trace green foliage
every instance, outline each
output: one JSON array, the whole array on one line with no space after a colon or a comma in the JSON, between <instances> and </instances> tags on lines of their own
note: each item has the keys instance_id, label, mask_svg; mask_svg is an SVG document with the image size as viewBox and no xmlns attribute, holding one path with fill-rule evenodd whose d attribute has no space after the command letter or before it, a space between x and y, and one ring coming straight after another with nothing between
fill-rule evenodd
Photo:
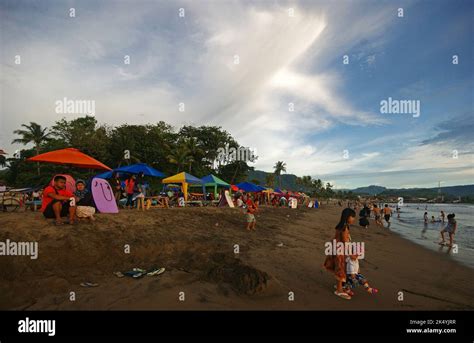
<instances>
[{"instance_id":1,"label":"green foliage","mask_svg":"<svg viewBox=\"0 0 474 343\"><path fill-rule=\"evenodd\" d=\"M88 116L69 120L63 118L55 123L49 130L36 123L22 125L22 129L14 131L20 137L15 139L15 143L27 144L34 143L34 148L26 148L22 150L20 159L0 159L0 166L4 161L7 165L7 169L2 172L2 177L9 185L18 187L29 186L40 186L46 184L55 173L70 173L75 177L88 178L98 173L98 171L75 168L51 164L41 163L41 171L36 171L37 165L24 160L37 154L69 147L74 147L113 168L139 162L146 163L168 175L172 175L181 171L187 171L198 177L204 176L212 173L227 181L235 183L245 180L247 173L251 168L244 162L238 161L223 165L214 166L214 160L218 157L218 148L224 148L226 144L234 148L239 146L235 139L226 131L216 126L183 126L177 132L172 126L161 121L155 124L141 125L133 125L125 124L115 127L99 125L94 117Z\"/></svg>"}]
</instances>

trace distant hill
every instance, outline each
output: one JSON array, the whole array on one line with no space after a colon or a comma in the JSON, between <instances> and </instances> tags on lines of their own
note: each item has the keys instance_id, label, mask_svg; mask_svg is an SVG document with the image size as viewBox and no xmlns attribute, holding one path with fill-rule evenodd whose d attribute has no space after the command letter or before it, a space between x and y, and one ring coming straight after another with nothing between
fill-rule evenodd
<instances>
[{"instance_id":1,"label":"distant hill","mask_svg":"<svg viewBox=\"0 0 474 343\"><path fill-rule=\"evenodd\" d=\"M387 188L380 186L371 185L367 187L360 187L352 190L353 193L360 194L376 195L381 193L387 190Z\"/></svg>"},{"instance_id":2,"label":"distant hill","mask_svg":"<svg viewBox=\"0 0 474 343\"><path fill-rule=\"evenodd\" d=\"M305 191L304 187L296 184L296 180L297 176L293 174L281 174L281 189L284 189L296 191ZM256 183L260 185L265 186L265 180L267 174L273 174L258 170L248 171L247 181L252 182L257 181ZM274 188L279 187L279 180L275 176L275 183Z\"/></svg>"},{"instance_id":3,"label":"distant hill","mask_svg":"<svg viewBox=\"0 0 474 343\"><path fill-rule=\"evenodd\" d=\"M361 187L351 190L355 195L366 195L397 196L407 197L428 198L434 198L438 196L438 187L428 188L423 188L391 189L381 186L371 185L366 187ZM474 185L462 185L456 186L441 187L441 195L451 198L464 197L474 198ZM296 191L309 191L301 186L296 184L296 180L297 176L293 174L281 174L282 184L281 188ZM256 181L260 185L265 186L265 179L267 174L272 174L259 170L254 170L248 172L247 181L252 182ZM279 187L279 181L275 178L275 187Z\"/></svg>"},{"instance_id":4,"label":"distant hill","mask_svg":"<svg viewBox=\"0 0 474 343\"><path fill-rule=\"evenodd\" d=\"M430 188L415 188L389 189L384 187L376 186L371 186L358 188L353 190L353 193L360 195L366 195L399 196L406 197L429 198L436 198L439 194L448 197L474 197L474 185L463 185L457 186L441 187L438 194L438 187Z\"/></svg>"}]
</instances>

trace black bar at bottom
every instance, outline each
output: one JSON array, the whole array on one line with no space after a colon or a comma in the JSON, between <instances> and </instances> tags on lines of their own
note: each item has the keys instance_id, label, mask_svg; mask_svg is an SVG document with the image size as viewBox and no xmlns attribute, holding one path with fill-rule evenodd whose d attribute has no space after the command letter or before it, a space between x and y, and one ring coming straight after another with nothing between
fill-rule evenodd
<instances>
[{"instance_id":1,"label":"black bar at bottom","mask_svg":"<svg viewBox=\"0 0 474 343\"><path fill-rule=\"evenodd\" d=\"M18 339L25 340L41 338L52 339L64 337L117 336L125 337L154 336L246 336L250 335L267 336L347 336L354 337L367 336L392 337L435 340L439 339L451 341L462 337L474 339L474 316L472 311L336 311L126 311L1 311L0 316L0 342L5 343ZM19 332L20 323L24 323L23 330L31 320L55 320L55 329L54 336L48 336L48 333ZM36 330L36 325L27 329Z\"/></svg>"}]
</instances>

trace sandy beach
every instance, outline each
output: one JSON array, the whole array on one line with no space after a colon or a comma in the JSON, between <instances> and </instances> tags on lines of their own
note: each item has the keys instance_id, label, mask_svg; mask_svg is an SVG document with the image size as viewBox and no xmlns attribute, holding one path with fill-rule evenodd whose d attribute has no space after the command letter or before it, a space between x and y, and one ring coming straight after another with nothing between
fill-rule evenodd
<instances>
[{"instance_id":1,"label":"sandy beach","mask_svg":"<svg viewBox=\"0 0 474 343\"><path fill-rule=\"evenodd\" d=\"M376 227L373 222L367 230L357 226L351 227L352 240L365 242L366 254L361 264L361 271L380 292L376 295L369 295L361 288L357 288L355 296L348 302L333 295L334 277L322 269L325 242L332 240L335 226L340 216L341 207L325 207L321 209L262 208L257 217L257 232L245 231L245 216L238 209L222 208L185 208L155 209L145 212L124 209L117 215L98 215L95 223L84 222L77 225L56 227L42 217L41 213L0 213L0 241L37 241L39 248L38 259L34 260L26 256L0 256L0 309L35 310L165 310L258 309L351 310L449 310L474 308L472 270L460 264L444 254L428 250L400 237L384 228ZM166 267L166 272L162 275L137 279L116 277L112 272L129 270L134 268ZM84 288L79 284L86 281L98 283L98 287ZM398 301L399 291L404 292L404 301ZM70 291L75 292L75 301L70 301ZM130 253L126 254L123 247L130 244ZM289 291L294 293L294 301L289 301ZM184 292L184 301L179 301L180 292ZM234 253L236 243L240 253Z\"/></svg>"}]
</instances>

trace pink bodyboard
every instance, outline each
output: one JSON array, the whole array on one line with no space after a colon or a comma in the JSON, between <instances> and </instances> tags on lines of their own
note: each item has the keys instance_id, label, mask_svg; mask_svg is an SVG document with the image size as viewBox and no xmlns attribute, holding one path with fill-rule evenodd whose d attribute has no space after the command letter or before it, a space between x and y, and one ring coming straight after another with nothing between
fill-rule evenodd
<instances>
[{"instance_id":1,"label":"pink bodyboard","mask_svg":"<svg viewBox=\"0 0 474 343\"><path fill-rule=\"evenodd\" d=\"M94 178L91 185L91 189L94 201L97 208L101 213L119 213L112 188L108 182L104 179L98 178Z\"/></svg>"}]
</instances>

